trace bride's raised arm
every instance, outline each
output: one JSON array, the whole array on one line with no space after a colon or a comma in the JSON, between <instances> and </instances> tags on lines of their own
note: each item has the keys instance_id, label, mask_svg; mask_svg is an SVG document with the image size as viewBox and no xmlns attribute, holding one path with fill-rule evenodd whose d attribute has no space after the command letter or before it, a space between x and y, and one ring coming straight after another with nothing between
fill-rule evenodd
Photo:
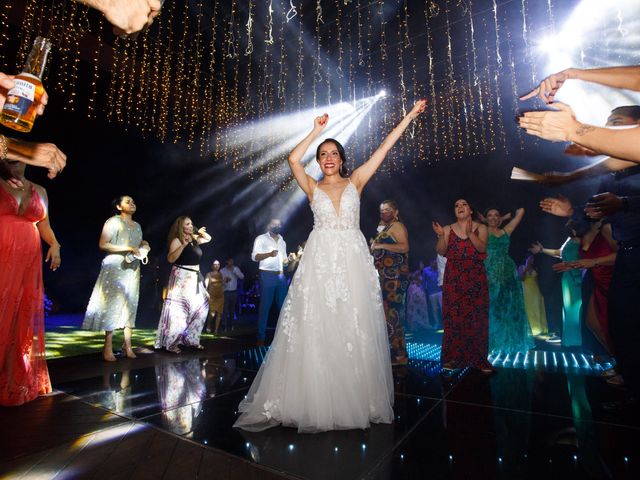
<instances>
[{"instance_id":1,"label":"bride's raised arm","mask_svg":"<svg viewBox=\"0 0 640 480\"><path fill-rule=\"evenodd\" d=\"M353 171L351 179L360 193L364 187L375 173L385 158L390 149L392 148L412 121L414 119L425 110L427 101L425 99L417 101L412 109L401 121L387 136L370 158L362 165Z\"/></svg>"},{"instance_id":2,"label":"bride's raised arm","mask_svg":"<svg viewBox=\"0 0 640 480\"><path fill-rule=\"evenodd\" d=\"M329 116L326 113L314 119L314 126L312 130L291 152L288 157L289 166L297 182L308 197L311 196L316 180L306 173L301 161L312 142L317 138L328 123Z\"/></svg>"}]
</instances>

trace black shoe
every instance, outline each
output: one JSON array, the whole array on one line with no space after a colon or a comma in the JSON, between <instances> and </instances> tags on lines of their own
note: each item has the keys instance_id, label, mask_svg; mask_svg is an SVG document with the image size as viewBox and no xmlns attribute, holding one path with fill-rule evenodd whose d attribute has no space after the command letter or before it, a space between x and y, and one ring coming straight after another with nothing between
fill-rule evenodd
<instances>
[{"instance_id":1,"label":"black shoe","mask_svg":"<svg viewBox=\"0 0 640 480\"><path fill-rule=\"evenodd\" d=\"M603 410L612 413L624 413L628 411L633 409L637 409L640 405L638 398L634 397L630 397L625 399L617 401L607 402L603 403L602 406Z\"/></svg>"}]
</instances>

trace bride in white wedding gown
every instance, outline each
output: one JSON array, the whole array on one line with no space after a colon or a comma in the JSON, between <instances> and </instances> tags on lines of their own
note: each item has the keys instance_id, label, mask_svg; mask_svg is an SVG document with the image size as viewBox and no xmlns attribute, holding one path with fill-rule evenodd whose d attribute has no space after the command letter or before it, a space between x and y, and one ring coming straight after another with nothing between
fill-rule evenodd
<instances>
[{"instance_id":1,"label":"bride in white wedding gown","mask_svg":"<svg viewBox=\"0 0 640 480\"><path fill-rule=\"evenodd\" d=\"M422 99L386 138L369 160L355 170L350 178L345 178L344 149L336 140L328 139L321 143L315 155L324 176L319 182L306 174L301 160L313 141L318 137L328 122L328 114L315 118L313 130L290 152L289 163L294 177L309 199L314 216L314 225L281 312L271 347L246 397L239 405L241 415L234 425L248 431L260 431L280 424L309 433L342 429L366 429L373 423L392 423L393 387L388 339L379 281L366 241L359 228L360 193L409 124L425 109L426 101Z\"/></svg>"}]
</instances>

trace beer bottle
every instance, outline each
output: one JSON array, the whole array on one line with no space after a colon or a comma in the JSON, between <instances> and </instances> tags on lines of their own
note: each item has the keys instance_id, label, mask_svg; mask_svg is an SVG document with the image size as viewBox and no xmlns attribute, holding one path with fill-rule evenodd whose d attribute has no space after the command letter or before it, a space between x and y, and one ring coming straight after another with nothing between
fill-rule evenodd
<instances>
[{"instance_id":1,"label":"beer bottle","mask_svg":"<svg viewBox=\"0 0 640 480\"><path fill-rule=\"evenodd\" d=\"M51 48L51 43L46 38L37 37L32 48L23 71L14 78L15 86L8 92L5 104L0 115L0 123L5 126L18 131L27 132L31 131L37 114L37 106L44 92L44 88L41 79L46 65L47 57Z\"/></svg>"}]
</instances>

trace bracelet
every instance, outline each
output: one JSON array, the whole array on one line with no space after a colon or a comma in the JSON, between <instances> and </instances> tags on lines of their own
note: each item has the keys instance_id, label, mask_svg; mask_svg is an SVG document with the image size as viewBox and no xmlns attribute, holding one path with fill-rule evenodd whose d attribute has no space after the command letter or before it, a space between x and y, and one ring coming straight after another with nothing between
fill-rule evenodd
<instances>
[{"instance_id":1,"label":"bracelet","mask_svg":"<svg viewBox=\"0 0 640 480\"><path fill-rule=\"evenodd\" d=\"M6 160L8 153L8 149L9 151L7 140L5 136L4 135L0 135L0 161L2 161Z\"/></svg>"}]
</instances>

